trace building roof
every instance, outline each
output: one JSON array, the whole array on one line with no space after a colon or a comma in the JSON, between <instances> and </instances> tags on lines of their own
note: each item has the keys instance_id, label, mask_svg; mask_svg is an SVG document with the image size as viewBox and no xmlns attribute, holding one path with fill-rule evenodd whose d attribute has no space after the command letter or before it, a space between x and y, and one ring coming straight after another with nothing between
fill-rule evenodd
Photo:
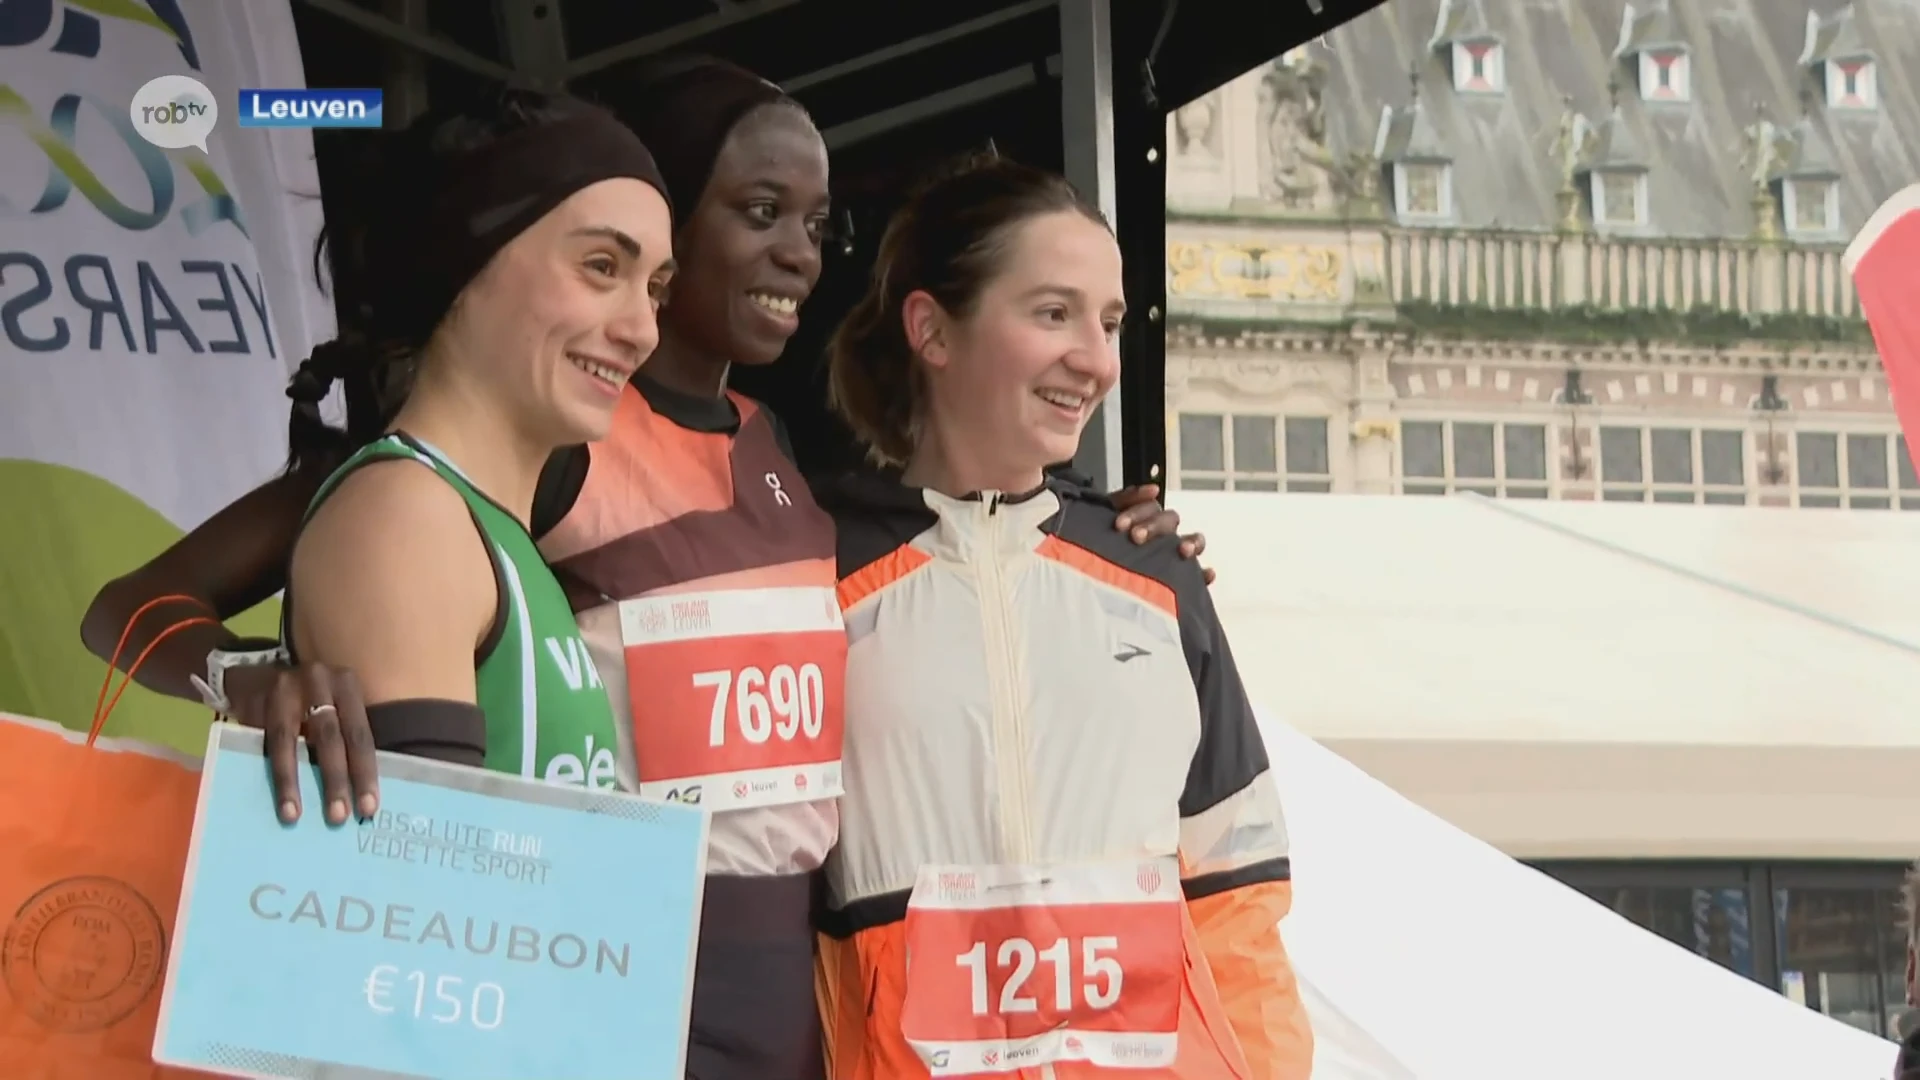
<instances>
[{"instance_id":1,"label":"building roof","mask_svg":"<svg viewBox=\"0 0 1920 1080\"><path fill-rule=\"evenodd\" d=\"M1485 32L1503 41L1506 93L1461 95L1451 90L1444 51L1433 46L1448 24L1442 0L1398 0L1334 31L1315 52L1329 73L1324 95L1328 144L1336 160L1374 148L1384 107L1404 108L1411 101L1407 73L1417 65L1429 76L1421 81L1421 108L1454 165L1456 218L1466 228L1552 229L1560 219L1554 198L1562 180L1552 150L1568 107L1599 128L1611 113L1608 83L1622 79L1621 118L1647 155L1649 233L1698 238L1754 235L1755 119L1770 118L1783 127L1799 116L1810 71L1799 62L1808 46L1807 3L1784 0L1685 0L1660 11L1645 2L1634 5L1632 49L1672 36L1687 47L1691 63L1692 102L1647 106L1633 90L1633 61L1616 57L1628 19L1625 0L1479 0ZM1842 230L1856 230L1873 209L1920 174L1920 0L1858 0L1851 15L1836 22L1830 51L1853 37L1875 44L1880 108L1842 113L1815 102L1809 123L1823 135L1841 179ZM1817 12L1832 14L1840 5L1816 0Z\"/></svg>"},{"instance_id":2,"label":"building roof","mask_svg":"<svg viewBox=\"0 0 1920 1080\"><path fill-rule=\"evenodd\" d=\"M1432 121L1431 112L1421 103L1418 82L1423 76L1416 72L1410 94L1411 102L1408 106L1399 108L1388 106L1382 108L1379 128L1373 149L1374 156L1384 162L1443 162L1451 160L1452 154L1442 134Z\"/></svg>"},{"instance_id":3,"label":"building roof","mask_svg":"<svg viewBox=\"0 0 1920 1080\"><path fill-rule=\"evenodd\" d=\"M1627 3L1622 13L1620 36L1613 55L1618 58L1634 56L1642 52L1675 50L1690 51L1688 44L1667 0L1643 0L1639 4Z\"/></svg>"},{"instance_id":4,"label":"building roof","mask_svg":"<svg viewBox=\"0 0 1920 1080\"><path fill-rule=\"evenodd\" d=\"M1429 42L1429 50L1457 43L1499 42L1500 37L1492 31L1487 21L1482 0L1441 0L1433 34Z\"/></svg>"},{"instance_id":5,"label":"building roof","mask_svg":"<svg viewBox=\"0 0 1920 1080\"><path fill-rule=\"evenodd\" d=\"M1799 61L1803 64L1816 64L1831 60L1846 60L1872 57L1874 53L1863 35L1860 23L1856 20L1853 4L1849 3L1839 8L1825 13L1813 10L1807 12L1806 43Z\"/></svg>"}]
</instances>

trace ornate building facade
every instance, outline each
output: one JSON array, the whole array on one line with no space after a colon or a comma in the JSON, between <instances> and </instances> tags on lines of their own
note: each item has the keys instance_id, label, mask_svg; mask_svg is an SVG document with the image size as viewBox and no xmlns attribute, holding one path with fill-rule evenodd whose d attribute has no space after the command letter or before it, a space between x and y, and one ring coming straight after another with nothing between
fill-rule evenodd
<instances>
[{"instance_id":1,"label":"ornate building facade","mask_svg":"<svg viewBox=\"0 0 1920 1080\"><path fill-rule=\"evenodd\" d=\"M1430 494L1888 511L1920 509L1920 487L1842 257L1846 242L1885 198L1920 176L1920 0L1397 0L1179 110L1168 122L1168 378L1170 487L1247 492ZM1879 1033L1904 1009L1905 935L1894 914L1902 865L1777 858L1755 850L1753 859L1542 861L1536 865L1652 930L1825 1013Z\"/></svg>"},{"instance_id":2,"label":"ornate building facade","mask_svg":"<svg viewBox=\"0 0 1920 1080\"><path fill-rule=\"evenodd\" d=\"M1920 176L1919 5L1906 0L1397 0L1181 109L1168 121L1169 463L1171 486L1206 490L1438 494L1467 490L1505 497L1868 509L1920 509L1920 487L1841 256L1847 240L1884 198Z\"/></svg>"}]
</instances>

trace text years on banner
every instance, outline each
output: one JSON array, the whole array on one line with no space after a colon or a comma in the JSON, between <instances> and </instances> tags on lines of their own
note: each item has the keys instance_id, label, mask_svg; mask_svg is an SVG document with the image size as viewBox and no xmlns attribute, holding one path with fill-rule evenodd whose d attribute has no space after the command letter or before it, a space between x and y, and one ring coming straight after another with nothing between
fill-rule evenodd
<instances>
[{"instance_id":1,"label":"text years on banner","mask_svg":"<svg viewBox=\"0 0 1920 1080\"><path fill-rule=\"evenodd\" d=\"M161 1062L244 1076L309 1076L320 1065L422 1076L533 1080L575 1075L620 1080L681 1080L704 876L708 817L702 810L381 753L382 808L371 820L330 828L315 813L285 827L274 816L259 731L218 724L210 740L153 1055ZM321 805L313 771L302 770L303 804Z\"/></svg>"}]
</instances>

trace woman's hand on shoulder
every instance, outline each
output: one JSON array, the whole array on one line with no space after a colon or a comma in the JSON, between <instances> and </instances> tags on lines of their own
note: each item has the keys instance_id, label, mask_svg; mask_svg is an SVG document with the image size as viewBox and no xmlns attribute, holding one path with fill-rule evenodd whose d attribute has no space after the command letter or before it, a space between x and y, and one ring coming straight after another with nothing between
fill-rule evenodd
<instances>
[{"instance_id":1,"label":"woman's hand on shoulder","mask_svg":"<svg viewBox=\"0 0 1920 1080\"><path fill-rule=\"evenodd\" d=\"M290 825L302 815L299 741L304 735L313 764L318 768L325 821L332 826L346 823L350 810L363 819L378 811L379 795L374 740L360 688L351 671L312 663L300 665L268 664L235 667L226 673L224 686L231 718L264 732L270 781L279 818Z\"/></svg>"},{"instance_id":2,"label":"woman's hand on shoulder","mask_svg":"<svg viewBox=\"0 0 1920 1080\"><path fill-rule=\"evenodd\" d=\"M1135 544L1144 544L1162 536L1177 535L1181 518L1178 513L1159 504L1160 486L1155 484L1129 486L1107 496L1121 512L1115 518L1114 529L1128 534ZM1204 534L1195 532L1181 536L1180 553L1183 558L1196 559L1204 552L1207 543ZM1210 587L1217 576L1211 568L1202 567L1203 578Z\"/></svg>"}]
</instances>

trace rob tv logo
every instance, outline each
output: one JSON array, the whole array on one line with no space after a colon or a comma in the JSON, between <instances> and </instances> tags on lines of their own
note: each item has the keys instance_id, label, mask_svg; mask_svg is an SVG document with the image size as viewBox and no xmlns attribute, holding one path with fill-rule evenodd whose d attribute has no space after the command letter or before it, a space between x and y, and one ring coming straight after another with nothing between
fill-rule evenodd
<instances>
[{"instance_id":1,"label":"rob tv logo","mask_svg":"<svg viewBox=\"0 0 1920 1080\"><path fill-rule=\"evenodd\" d=\"M378 89L242 89L239 93L238 125L243 128L380 128L382 124L382 91Z\"/></svg>"}]
</instances>

